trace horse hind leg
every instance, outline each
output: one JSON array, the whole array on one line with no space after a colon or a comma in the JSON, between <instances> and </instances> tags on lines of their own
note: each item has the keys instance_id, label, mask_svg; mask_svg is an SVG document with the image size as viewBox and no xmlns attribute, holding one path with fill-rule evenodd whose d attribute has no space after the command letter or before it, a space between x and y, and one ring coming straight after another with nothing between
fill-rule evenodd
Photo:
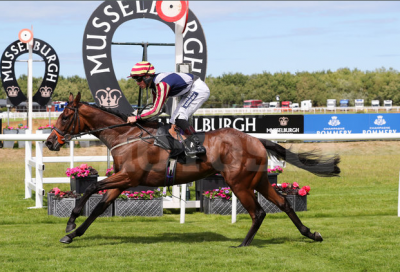
<instances>
[{"instance_id":1,"label":"horse hind leg","mask_svg":"<svg viewBox=\"0 0 400 272\"><path fill-rule=\"evenodd\" d=\"M299 218L295 212L291 207L290 204L286 198L276 192L276 191L270 184L268 180L267 175L257 184L256 190L260 193L267 199L276 205L281 210L287 214L302 235L311 239L315 241L323 241L322 235L318 232L311 233L309 228L304 225Z\"/></svg>"}]
</instances>

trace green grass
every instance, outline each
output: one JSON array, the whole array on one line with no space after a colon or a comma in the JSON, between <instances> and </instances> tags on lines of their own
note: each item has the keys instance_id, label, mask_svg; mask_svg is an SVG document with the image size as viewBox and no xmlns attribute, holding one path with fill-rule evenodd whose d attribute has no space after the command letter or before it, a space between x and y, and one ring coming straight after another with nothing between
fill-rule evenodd
<instances>
[{"instance_id":1,"label":"green grass","mask_svg":"<svg viewBox=\"0 0 400 272\"><path fill-rule=\"evenodd\" d=\"M162 218L128 217L98 218L83 236L75 239L71 245L65 245L57 241L65 235L66 218L47 216L47 209L26 209L34 205L34 199L24 199L24 169L22 161L24 154L21 150L1 150L0 207L0 271L336 271L400 271L400 263L398 259L398 246L400 242L400 220L397 216L397 205L400 155L399 142L377 142L344 143L340 144L322 143L316 146L328 152L339 152L342 158L340 178L320 178L290 166L277 178L279 182L297 182L301 185L311 185L311 193L308 197L308 211L298 213L303 223L314 231L319 231L325 240L320 244L301 236L286 214L268 214L250 247L244 248L230 248L240 244L249 229L251 221L247 215L238 215L237 223L231 224L231 216L205 215L192 209L187 212L185 224L180 224L178 211L169 209ZM62 176L68 164L47 164L45 176ZM312 149L315 144L295 144L294 149ZM105 169L105 164L92 164L97 169ZM56 184L46 184L46 192ZM76 156L81 152L88 152L83 149L76 149ZM77 221L80 225L86 217L81 217ZM65 183L59 187L69 187Z\"/></svg>"}]
</instances>

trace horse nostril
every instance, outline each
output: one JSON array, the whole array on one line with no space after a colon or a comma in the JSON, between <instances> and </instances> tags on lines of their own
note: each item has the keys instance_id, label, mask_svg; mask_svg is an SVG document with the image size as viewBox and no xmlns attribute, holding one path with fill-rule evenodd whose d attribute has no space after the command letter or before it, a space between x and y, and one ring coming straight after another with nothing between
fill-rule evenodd
<instances>
[{"instance_id":1,"label":"horse nostril","mask_svg":"<svg viewBox=\"0 0 400 272\"><path fill-rule=\"evenodd\" d=\"M50 141L46 141L45 144L48 148L51 148L52 147L52 143Z\"/></svg>"}]
</instances>

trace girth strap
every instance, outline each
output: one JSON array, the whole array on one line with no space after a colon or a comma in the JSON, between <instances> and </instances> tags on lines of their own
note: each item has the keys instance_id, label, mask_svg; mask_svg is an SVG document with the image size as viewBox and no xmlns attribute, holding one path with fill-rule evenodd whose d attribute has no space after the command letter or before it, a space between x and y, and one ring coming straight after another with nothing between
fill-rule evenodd
<instances>
[{"instance_id":1,"label":"girth strap","mask_svg":"<svg viewBox=\"0 0 400 272\"><path fill-rule=\"evenodd\" d=\"M172 158L169 158L166 165L166 173L165 182L165 186L173 186L175 183L175 172L176 168L177 160Z\"/></svg>"}]
</instances>

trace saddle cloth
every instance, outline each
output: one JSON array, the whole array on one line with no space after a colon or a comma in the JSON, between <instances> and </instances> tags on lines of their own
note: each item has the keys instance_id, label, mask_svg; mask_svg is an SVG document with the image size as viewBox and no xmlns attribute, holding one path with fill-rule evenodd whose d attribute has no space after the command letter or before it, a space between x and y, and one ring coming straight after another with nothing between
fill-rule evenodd
<instances>
[{"instance_id":1,"label":"saddle cloth","mask_svg":"<svg viewBox=\"0 0 400 272\"><path fill-rule=\"evenodd\" d=\"M184 151L184 145L170 135L171 134L167 131L171 128L171 124L165 124L167 125L160 126L157 131L155 136L156 140L154 141L154 145L158 146L166 150L170 151L169 159L170 158L176 159L179 163L183 164L187 164L187 158ZM199 140L203 144L205 137L205 132L201 132L197 133ZM185 143L188 147L193 143L186 138Z\"/></svg>"}]
</instances>

